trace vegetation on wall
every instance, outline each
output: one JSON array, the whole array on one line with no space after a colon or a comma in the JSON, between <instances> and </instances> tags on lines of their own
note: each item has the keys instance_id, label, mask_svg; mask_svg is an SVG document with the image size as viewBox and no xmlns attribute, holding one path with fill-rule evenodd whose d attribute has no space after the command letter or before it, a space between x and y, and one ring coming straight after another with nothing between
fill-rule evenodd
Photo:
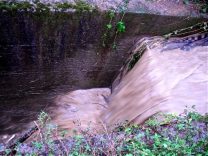
<instances>
[{"instance_id":1,"label":"vegetation on wall","mask_svg":"<svg viewBox=\"0 0 208 156\"><path fill-rule=\"evenodd\" d=\"M124 33L126 30L126 26L123 20L125 15L128 8L128 5L130 0L123 0L121 4L115 9L109 10L107 13L107 17L109 20L109 22L105 25L106 29L102 37L102 46L104 47L108 46L109 43L108 43L111 38L113 38L112 45L111 43L113 49L116 49L117 47L116 40L119 34ZM117 22L114 21L117 14L117 17L120 12L121 16ZM112 35L113 33L113 37Z\"/></svg>"},{"instance_id":2,"label":"vegetation on wall","mask_svg":"<svg viewBox=\"0 0 208 156\"><path fill-rule=\"evenodd\" d=\"M87 11L92 12L95 8L89 4L82 0L76 0L74 4L66 2L63 3L59 2L58 2L54 4L47 4L43 3L38 0L34 0L33 3L26 1L0 1L0 11L20 11L37 12L41 12L58 11L66 11L70 9L73 9L78 12L83 12Z\"/></svg>"},{"instance_id":3,"label":"vegetation on wall","mask_svg":"<svg viewBox=\"0 0 208 156\"><path fill-rule=\"evenodd\" d=\"M76 4L65 3L67 2L63 3L56 3L55 7L53 8L56 10L58 9L60 11L66 11L68 9L74 9L79 12L87 12L85 11L91 12L95 9L94 7L84 1L80 0L76 0L75 3Z\"/></svg>"}]
</instances>

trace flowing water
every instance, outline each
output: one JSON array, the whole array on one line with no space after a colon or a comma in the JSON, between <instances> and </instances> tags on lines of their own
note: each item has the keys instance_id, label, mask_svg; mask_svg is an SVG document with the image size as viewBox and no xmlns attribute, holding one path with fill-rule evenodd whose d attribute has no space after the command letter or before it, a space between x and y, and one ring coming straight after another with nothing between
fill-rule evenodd
<instances>
[{"instance_id":1,"label":"flowing water","mask_svg":"<svg viewBox=\"0 0 208 156\"><path fill-rule=\"evenodd\" d=\"M208 76L207 78L208 70L208 36L207 32L205 36L203 33L204 38L201 37L197 40L192 40L192 42L188 36L187 40L175 39L167 41L160 37L142 39L136 44L132 51L132 54L126 65L122 69L116 80L110 100L108 109L102 113L102 118L106 124L112 128L118 123L122 123L127 120L130 123L135 123L140 124L153 115L160 112L182 114L185 109L191 109L194 105L196 111L202 114L208 113ZM129 70L129 64L135 55L142 55L141 57L131 70ZM178 43L176 47L176 43Z\"/></svg>"}]
</instances>

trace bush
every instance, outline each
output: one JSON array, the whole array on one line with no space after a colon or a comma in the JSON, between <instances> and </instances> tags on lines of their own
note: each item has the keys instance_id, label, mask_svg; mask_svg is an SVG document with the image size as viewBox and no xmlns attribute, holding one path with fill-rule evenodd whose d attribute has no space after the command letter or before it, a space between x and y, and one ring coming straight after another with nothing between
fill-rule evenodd
<instances>
[{"instance_id":1,"label":"bush","mask_svg":"<svg viewBox=\"0 0 208 156\"><path fill-rule=\"evenodd\" d=\"M46 113L42 112L39 116L38 129L39 127L39 141L34 141L29 144L19 144L15 149L17 154L38 155L44 154L49 155L66 155L75 156L98 155L123 155L127 156L140 155L144 156L146 155L151 156L158 155L162 156L191 155L197 155L199 156L208 155L208 115L203 116L194 111L188 111L186 109L182 115L178 116L172 114L168 115L163 114L159 114L146 121L143 125L131 125L123 124L119 126L113 131L109 133L107 130L102 134L93 135L88 131L80 131L80 135L76 135L67 138L57 131L57 126L51 125L50 118ZM158 121L158 117L162 117L162 121Z\"/></svg>"}]
</instances>

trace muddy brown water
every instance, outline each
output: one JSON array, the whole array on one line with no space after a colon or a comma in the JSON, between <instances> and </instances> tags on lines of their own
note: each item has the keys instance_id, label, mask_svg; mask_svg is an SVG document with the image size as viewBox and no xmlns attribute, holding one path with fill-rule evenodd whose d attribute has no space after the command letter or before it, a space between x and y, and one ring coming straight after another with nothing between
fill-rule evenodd
<instances>
[{"instance_id":1,"label":"muddy brown water","mask_svg":"<svg viewBox=\"0 0 208 156\"><path fill-rule=\"evenodd\" d=\"M140 14L127 14L124 19L126 23L127 29L126 33L118 36L118 47L116 51L109 48L100 48L102 35L105 30L104 26L108 21L105 14L97 13L86 14L60 13L37 14L18 12L19 13L9 12L4 12L0 11L0 135L13 134L21 131L27 128L29 123L37 118L37 116L41 110L47 111L54 103L54 99L59 95L77 89L85 89L99 87L109 87L117 74L123 63L128 56L128 51L135 42L135 38L142 36L161 35L172 30L206 20L206 19L180 17L175 17ZM111 43L113 39L109 39L108 42ZM113 38L113 32L110 37Z\"/></svg>"}]
</instances>

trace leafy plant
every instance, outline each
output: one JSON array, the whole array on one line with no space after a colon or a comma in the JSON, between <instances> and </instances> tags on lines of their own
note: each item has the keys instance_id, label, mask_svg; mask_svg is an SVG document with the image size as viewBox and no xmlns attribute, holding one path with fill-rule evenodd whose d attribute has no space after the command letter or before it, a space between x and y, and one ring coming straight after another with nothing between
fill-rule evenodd
<instances>
[{"instance_id":1,"label":"leafy plant","mask_svg":"<svg viewBox=\"0 0 208 156\"><path fill-rule=\"evenodd\" d=\"M102 37L103 38L102 45L104 47L108 46L107 45L107 40L109 39L110 33L114 28L115 32L115 33L113 41L112 48L115 49L117 48L116 41L117 37L119 33L124 33L126 31L126 27L124 22L123 21L124 16L125 16L129 1L130 0L123 0L123 1L122 5L117 6L117 9L108 11L107 16L109 19L108 25L107 23L106 26L106 30ZM121 13L121 20L120 18L118 22L117 22L115 23L117 24L113 25L113 20L115 17L117 12Z\"/></svg>"},{"instance_id":2,"label":"leafy plant","mask_svg":"<svg viewBox=\"0 0 208 156\"><path fill-rule=\"evenodd\" d=\"M108 19L109 17L109 22L110 23L106 24L106 28L105 32L102 37L102 46L105 47L106 47L106 43L110 32L113 28L113 26L112 22L115 17L115 11L113 10L109 10L107 14Z\"/></svg>"},{"instance_id":3,"label":"leafy plant","mask_svg":"<svg viewBox=\"0 0 208 156\"><path fill-rule=\"evenodd\" d=\"M82 131L73 137L60 139L56 137L58 135L57 130L57 126L50 126L50 118L47 113L41 112L38 118L38 125L40 129L39 133L41 140L33 141L31 145L34 150L29 153L21 153L21 144L17 149L17 155L39 155L44 152L47 155L62 155L75 156L98 155L116 155L133 156L131 155L153 156L157 155L164 156L191 155L203 156L208 155L208 126L207 128L208 120L208 115L202 116L193 109L186 109L183 114L177 116L174 114L157 114L160 116L154 116L148 120L142 125L139 126L135 125L128 125L126 122L111 132L107 132L103 134L92 135L91 132L82 134ZM11 152L8 149L7 153ZM159 118L164 120L158 120ZM51 137L53 141L50 141Z\"/></svg>"},{"instance_id":4,"label":"leafy plant","mask_svg":"<svg viewBox=\"0 0 208 156\"><path fill-rule=\"evenodd\" d=\"M125 26L124 22L123 21L119 21L117 24L117 29L119 33L125 32L126 27Z\"/></svg>"}]
</instances>

